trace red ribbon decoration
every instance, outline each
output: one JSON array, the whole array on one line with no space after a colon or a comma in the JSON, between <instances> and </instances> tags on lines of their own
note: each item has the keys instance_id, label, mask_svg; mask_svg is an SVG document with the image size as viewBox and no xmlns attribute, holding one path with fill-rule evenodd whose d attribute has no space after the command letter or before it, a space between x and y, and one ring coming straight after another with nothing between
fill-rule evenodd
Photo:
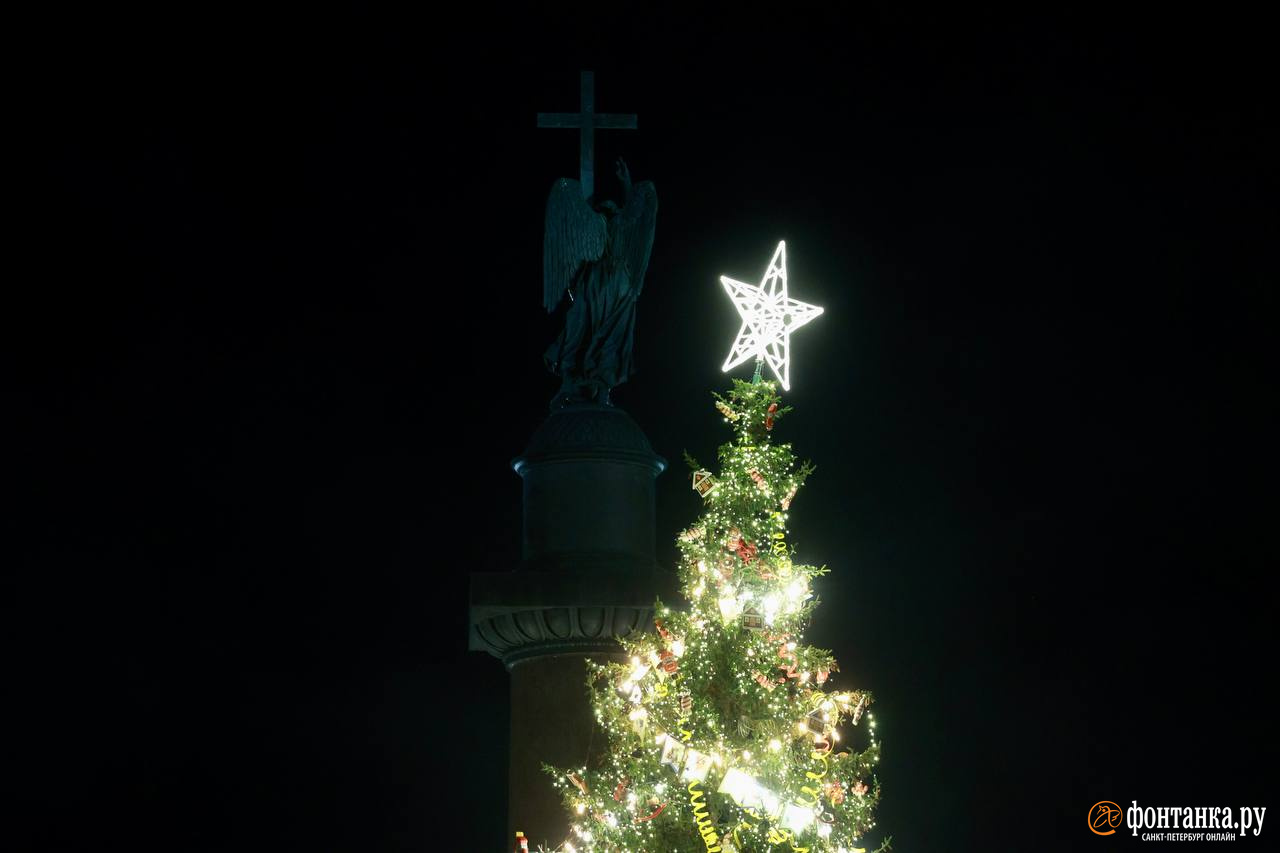
<instances>
[{"instance_id":1,"label":"red ribbon decoration","mask_svg":"<svg viewBox=\"0 0 1280 853\"><path fill-rule=\"evenodd\" d=\"M661 814L668 803L663 803L658 806L658 808L649 815L645 817L639 817L635 819L635 823L645 822L646 821L651 820Z\"/></svg>"},{"instance_id":2,"label":"red ribbon decoration","mask_svg":"<svg viewBox=\"0 0 1280 853\"><path fill-rule=\"evenodd\" d=\"M767 410L765 421L765 426L766 430L771 430L774 422L774 416L778 408L776 401L775 403L771 403Z\"/></svg>"},{"instance_id":3,"label":"red ribbon decoration","mask_svg":"<svg viewBox=\"0 0 1280 853\"><path fill-rule=\"evenodd\" d=\"M791 660L789 664L781 664L777 667L784 670L786 674L786 678L794 678L798 680L800 676L796 669L798 659L795 653L787 649L785 642L779 649L779 657L785 660ZM785 678L780 680L781 683L785 683Z\"/></svg>"},{"instance_id":4,"label":"red ribbon decoration","mask_svg":"<svg viewBox=\"0 0 1280 853\"><path fill-rule=\"evenodd\" d=\"M756 556L758 552L757 546L753 543L747 542L744 538L739 538L736 547L736 552L745 563L750 563Z\"/></svg>"},{"instance_id":5,"label":"red ribbon decoration","mask_svg":"<svg viewBox=\"0 0 1280 853\"><path fill-rule=\"evenodd\" d=\"M620 801L623 793L624 793L629 783L629 777L624 777L618 784L615 789L613 796L616 801Z\"/></svg>"}]
</instances>

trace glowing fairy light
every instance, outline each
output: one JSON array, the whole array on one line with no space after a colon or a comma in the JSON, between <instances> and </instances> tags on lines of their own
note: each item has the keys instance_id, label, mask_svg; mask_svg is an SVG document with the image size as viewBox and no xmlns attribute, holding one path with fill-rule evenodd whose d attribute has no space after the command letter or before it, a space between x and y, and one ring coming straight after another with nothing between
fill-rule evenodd
<instances>
[{"instance_id":1,"label":"glowing fairy light","mask_svg":"<svg viewBox=\"0 0 1280 853\"><path fill-rule=\"evenodd\" d=\"M815 820L813 810L789 803L785 808L782 817L782 823L785 827L797 832L804 830Z\"/></svg>"},{"instance_id":2,"label":"glowing fairy light","mask_svg":"<svg viewBox=\"0 0 1280 853\"><path fill-rule=\"evenodd\" d=\"M756 780L738 768L730 768L724 775L718 790L732 797L738 803L746 802L755 791L757 785Z\"/></svg>"},{"instance_id":3,"label":"glowing fairy light","mask_svg":"<svg viewBox=\"0 0 1280 853\"><path fill-rule=\"evenodd\" d=\"M810 593L808 589L808 584L804 578L797 578L790 583L787 588L787 597L794 603L800 603L809 597Z\"/></svg>"},{"instance_id":4,"label":"glowing fairy light","mask_svg":"<svg viewBox=\"0 0 1280 853\"><path fill-rule=\"evenodd\" d=\"M780 610L782 605L781 597L775 593L769 593L763 600L764 615L767 622L772 625Z\"/></svg>"},{"instance_id":5,"label":"glowing fairy light","mask_svg":"<svg viewBox=\"0 0 1280 853\"><path fill-rule=\"evenodd\" d=\"M721 275L721 283L742 318L742 324L731 350L722 368L726 372L751 359L766 362L785 390L789 390L789 350L791 332L823 313L823 308L792 299L788 296L787 283L785 241L780 241L760 285L751 285Z\"/></svg>"}]
</instances>

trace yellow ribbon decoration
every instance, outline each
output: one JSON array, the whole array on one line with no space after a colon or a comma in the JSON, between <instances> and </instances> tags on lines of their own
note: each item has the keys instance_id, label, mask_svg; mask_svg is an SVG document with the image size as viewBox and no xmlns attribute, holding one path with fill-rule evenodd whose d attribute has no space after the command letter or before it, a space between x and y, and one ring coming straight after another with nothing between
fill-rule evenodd
<instances>
[{"instance_id":1,"label":"yellow ribbon decoration","mask_svg":"<svg viewBox=\"0 0 1280 853\"><path fill-rule=\"evenodd\" d=\"M771 828L768 839L771 844L786 843L791 844L792 853L810 853L810 848L806 847L802 847L794 844L794 836L790 830L779 830L776 828Z\"/></svg>"},{"instance_id":2,"label":"yellow ribbon decoration","mask_svg":"<svg viewBox=\"0 0 1280 853\"><path fill-rule=\"evenodd\" d=\"M722 851L716 831L707 811L703 792L697 789L699 784L698 780L692 780L688 787L694 817L699 832L709 853L718 853Z\"/></svg>"},{"instance_id":3,"label":"yellow ribbon decoration","mask_svg":"<svg viewBox=\"0 0 1280 853\"><path fill-rule=\"evenodd\" d=\"M743 818L733 830L733 839L736 845L741 847L742 843L741 834L741 830L744 826L750 829L756 828L759 824L752 824ZM762 819L754 809L747 807L742 807L745 812L751 817L758 821Z\"/></svg>"},{"instance_id":4,"label":"yellow ribbon decoration","mask_svg":"<svg viewBox=\"0 0 1280 853\"><path fill-rule=\"evenodd\" d=\"M816 782L824 778L829 770L829 764L828 755L833 747L828 741L825 750L815 748L811 753L811 760L822 762L822 773L816 773L811 770L806 770L806 778ZM771 827L768 840L773 844L784 843L790 844L793 853L809 853L809 848L796 845L793 833L789 830L781 830L775 827ZM813 807L817 804L821 795L821 788L807 785L801 787L801 793L811 798L808 803L799 798L795 804L806 807ZM864 849L859 853L865 853ZM815 704L816 708L820 702Z\"/></svg>"},{"instance_id":5,"label":"yellow ribbon decoration","mask_svg":"<svg viewBox=\"0 0 1280 853\"><path fill-rule=\"evenodd\" d=\"M683 716L677 719L676 727L681 736L681 741L687 743L691 741L693 732L683 727L688 724L688 716ZM683 678L684 672L678 672L668 680L671 686L677 685ZM667 685L663 684L663 689L659 696L665 698L669 693Z\"/></svg>"},{"instance_id":6,"label":"yellow ribbon decoration","mask_svg":"<svg viewBox=\"0 0 1280 853\"><path fill-rule=\"evenodd\" d=\"M789 578L792 570L789 562L783 562L789 555L789 550L785 541L785 532L776 531L770 536L774 540L771 549L774 557L779 561L777 575L784 579ZM781 512L773 511L771 518L782 525Z\"/></svg>"},{"instance_id":7,"label":"yellow ribbon decoration","mask_svg":"<svg viewBox=\"0 0 1280 853\"><path fill-rule=\"evenodd\" d=\"M806 777L811 780L818 781L822 779L826 776L829 769L829 764L827 756L830 750L828 748L827 752L815 750L811 753L811 760L821 760L823 769L821 773L815 773L811 770L806 771ZM811 803L805 804L811 806L816 804L820 794L820 789L804 786L800 789L804 793L811 795L813 799Z\"/></svg>"}]
</instances>

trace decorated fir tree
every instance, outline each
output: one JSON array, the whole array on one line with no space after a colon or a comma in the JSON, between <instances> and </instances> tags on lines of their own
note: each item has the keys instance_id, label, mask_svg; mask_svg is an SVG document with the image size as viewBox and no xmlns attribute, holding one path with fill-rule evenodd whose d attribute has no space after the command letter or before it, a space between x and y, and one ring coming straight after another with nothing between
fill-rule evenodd
<instances>
[{"instance_id":1,"label":"decorated fir tree","mask_svg":"<svg viewBox=\"0 0 1280 853\"><path fill-rule=\"evenodd\" d=\"M867 691L835 688L836 662L830 652L802 644L802 634L816 605L811 582L828 570L800 564L787 537L787 515L812 466L798 463L789 444L774 443L774 427L790 407L781 407L774 382L751 382L735 381L728 396L716 395L716 405L735 437L719 449L720 472L703 471L690 457L694 487L705 501L702 516L679 536L679 575L688 606L680 608L657 602L656 630L624 642L629 662L590 666L589 688L595 714L607 737L607 747L593 767L550 768L573 816L571 835L561 850L630 853L641 851L856 851L873 822L880 791L873 771L879 754Z\"/></svg>"}]
</instances>

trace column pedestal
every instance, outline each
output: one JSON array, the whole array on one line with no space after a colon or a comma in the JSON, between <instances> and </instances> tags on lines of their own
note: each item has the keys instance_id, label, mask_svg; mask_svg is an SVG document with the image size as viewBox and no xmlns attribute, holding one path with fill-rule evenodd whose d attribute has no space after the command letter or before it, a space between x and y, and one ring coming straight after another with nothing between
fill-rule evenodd
<instances>
[{"instance_id":1,"label":"column pedestal","mask_svg":"<svg viewBox=\"0 0 1280 853\"><path fill-rule=\"evenodd\" d=\"M607 744L597 727L586 692L586 658L600 662L623 657L618 638L653 629L653 601L676 601L678 587L674 573L659 570L654 561L654 480L667 463L654 453L642 431L625 412L609 406L581 405L554 411L533 436L524 454L512 463L523 482L522 564L513 572L472 574L470 601L470 647L500 658L511 673L511 693L508 840L522 830L535 850L540 843L553 848L568 839L571 817L542 764L576 769Z\"/></svg>"}]
</instances>

